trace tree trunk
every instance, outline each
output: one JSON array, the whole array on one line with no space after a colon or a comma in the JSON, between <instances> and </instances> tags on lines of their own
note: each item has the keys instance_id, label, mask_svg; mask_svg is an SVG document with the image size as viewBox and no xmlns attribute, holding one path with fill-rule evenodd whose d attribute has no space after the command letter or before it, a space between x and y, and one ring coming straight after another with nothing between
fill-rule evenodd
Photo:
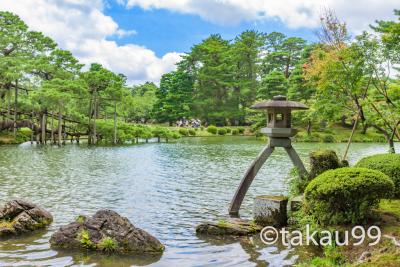
<instances>
[{"instance_id":1,"label":"tree trunk","mask_svg":"<svg viewBox=\"0 0 400 267\"><path fill-rule=\"evenodd\" d=\"M308 120L307 125L307 135L310 136L311 134L311 129L312 123L311 125L311 120Z\"/></svg>"},{"instance_id":2,"label":"tree trunk","mask_svg":"<svg viewBox=\"0 0 400 267\"><path fill-rule=\"evenodd\" d=\"M47 124L46 117L46 112L45 110L42 114L41 125L41 138L42 144L46 144L46 128Z\"/></svg>"},{"instance_id":3,"label":"tree trunk","mask_svg":"<svg viewBox=\"0 0 400 267\"><path fill-rule=\"evenodd\" d=\"M393 138L391 138L388 140L389 146L389 153L394 153L392 154L396 153L395 151L394 142Z\"/></svg>"},{"instance_id":4,"label":"tree trunk","mask_svg":"<svg viewBox=\"0 0 400 267\"><path fill-rule=\"evenodd\" d=\"M389 145L389 153L395 153L394 140L394 135L390 135L386 130L374 124L372 126L384 135Z\"/></svg>"},{"instance_id":5,"label":"tree trunk","mask_svg":"<svg viewBox=\"0 0 400 267\"><path fill-rule=\"evenodd\" d=\"M58 117L58 146L61 146L62 140L62 117L61 110L59 110Z\"/></svg>"},{"instance_id":6,"label":"tree trunk","mask_svg":"<svg viewBox=\"0 0 400 267\"><path fill-rule=\"evenodd\" d=\"M366 123L364 123L362 129L361 134L364 134L362 135L366 134L367 130L369 127L370 126Z\"/></svg>"},{"instance_id":7,"label":"tree trunk","mask_svg":"<svg viewBox=\"0 0 400 267\"><path fill-rule=\"evenodd\" d=\"M117 141L117 104L115 101L114 106L114 125L113 140L113 144L116 145Z\"/></svg>"},{"instance_id":8,"label":"tree trunk","mask_svg":"<svg viewBox=\"0 0 400 267\"><path fill-rule=\"evenodd\" d=\"M91 118L92 120L93 104L93 95L90 99L89 110L89 114L88 118L89 116L88 131L88 145L91 145L92 143L92 122Z\"/></svg>"},{"instance_id":9,"label":"tree trunk","mask_svg":"<svg viewBox=\"0 0 400 267\"><path fill-rule=\"evenodd\" d=\"M53 144L55 143L54 136L54 113L52 110L51 115L51 134L50 143Z\"/></svg>"},{"instance_id":10,"label":"tree trunk","mask_svg":"<svg viewBox=\"0 0 400 267\"><path fill-rule=\"evenodd\" d=\"M66 129L66 122L67 121L63 120L63 128L62 126L63 134L63 145L67 144L66 143L67 134Z\"/></svg>"},{"instance_id":11,"label":"tree trunk","mask_svg":"<svg viewBox=\"0 0 400 267\"><path fill-rule=\"evenodd\" d=\"M31 119L31 144L33 144L34 138L34 113L32 110Z\"/></svg>"},{"instance_id":12,"label":"tree trunk","mask_svg":"<svg viewBox=\"0 0 400 267\"><path fill-rule=\"evenodd\" d=\"M17 111L18 99L18 80L16 80L15 91L15 95L14 110L14 114L13 129L14 137L16 137L17 131L17 113L18 109Z\"/></svg>"}]
</instances>

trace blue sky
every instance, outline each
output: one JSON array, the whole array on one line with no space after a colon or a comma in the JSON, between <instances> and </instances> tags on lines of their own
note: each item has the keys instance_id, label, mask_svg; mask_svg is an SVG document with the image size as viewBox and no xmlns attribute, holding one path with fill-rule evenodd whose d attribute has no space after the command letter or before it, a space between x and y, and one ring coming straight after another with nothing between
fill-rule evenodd
<instances>
[{"instance_id":1,"label":"blue sky","mask_svg":"<svg viewBox=\"0 0 400 267\"><path fill-rule=\"evenodd\" d=\"M278 31L290 36L294 36L301 37L312 42L316 40L314 30L307 28L289 28L280 21L271 19L267 21L249 22L242 22L237 25L222 25L210 22L203 19L197 15L183 14L165 9L161 9L145 10L139 7L128 9L120 5L114 4L107 8L104 13L112 17L118 24L122 28L126 30L134 30L136 34L120 38L113 36L109 38L121 45L130 43L134 43L145 46L155 52L157 56L161 56L171 51L182 52L180 53L188 52L193 45L200 42L211 34L217 33L222 35L225 39L232 39L243 31L250 29L268 33L274 31Z\"/></svg>"},{"instance_id":2,"label":"blue sky","mask_svg":"<svg viewBox=\"0 0 400 267\"><path fill-rule=\"evenodd\" d=\"M162 75L175 69L183 53L189 51L192 46L200 42L211 34L220 33L225 39L232 39L244 30L252 29L268 33L276 30L290 36L302 37L310 42L316 39L314 33L318 27L321 11L326 8L333 9L341 20L346 22L351 33L356 34L364 30L377 19L387 20L394 19L393 9L399 8L399 0L233 0L0 0L0 10L13 12L22 18L31 30L40 31L55 40L60 48L68 50L82 63L88 65L94 62L99 63L117 73L126 74L130 83L135 84L151 81L157 83Z\"/></svg>"}]
</instances>

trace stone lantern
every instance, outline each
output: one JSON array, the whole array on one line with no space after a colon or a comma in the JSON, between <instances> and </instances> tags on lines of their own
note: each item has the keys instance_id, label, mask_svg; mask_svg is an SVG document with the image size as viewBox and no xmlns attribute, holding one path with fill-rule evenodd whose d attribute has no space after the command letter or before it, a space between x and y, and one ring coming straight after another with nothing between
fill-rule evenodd
<instances>
[{"instance_id":1,"label":"stone lantern","mask_svg":"<svg viewBox=\"0 0 400 267\"><path fill-rule=\"evenodd\" d=\"M237 215L245 195L253 180L259 170L273 152L276 147L282 147L285 149L294 165L298 170L301 177L308 173L307 172L301 160L295 150L292 146L290 137L295 136L298 131L291 126L291 114L292 110L305 110L309 108L301 103L287 100L286 96L274 96L272 100L256 104L251 108L258 109L266 109L267 127L261 129L261 133L266 134L269 138L268 145L262 150L258 156L252 163L243 177L239 186L230 204L229 213L232 215Z\"/></svg>"}]
</instances>

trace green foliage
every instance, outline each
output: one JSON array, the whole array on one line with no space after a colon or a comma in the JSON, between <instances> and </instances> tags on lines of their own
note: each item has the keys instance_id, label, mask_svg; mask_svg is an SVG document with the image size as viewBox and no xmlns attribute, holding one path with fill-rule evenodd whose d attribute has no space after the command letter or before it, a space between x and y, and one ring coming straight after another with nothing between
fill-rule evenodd
<instances>
[{"instance_id":1,"label":"green foliage","mask_svg":"<svg viewBox=\"0 0 400 267\"><path fill-rule=\"evenodd\" d=\"M326 134L328 135L324 135L322 139L323 142L326 143L335 143L336 141L334 136L330 134Z\"/></svg>"},{"instance_id":2,"label":"green foliage","mask_svg":"<svg viewBox=\"0 0 400 267\"><path fill-rule=\"evenodd\" d=\"M395 187L395 191L394 196L396 198L400 198L400 154L376 154L378 155L369 156L362 159L356 164L356 167L361 167L375 170L380 171L390 177L394 183Z\"/></svg>"},{"instance_id":3,"label":"green foliage","mask_svg":"<svg viewBox=\"0 0 400 267\"><path fill-rule=\"evenodd\" d=\"M107 253L111 253L117 250L118 248L118 243L113 239L109 237L104 237L99 243L98 245L101 250Z\"/></svg>"},{"instance_id":4,"label":"green foliage","mask_svg":"<svg viewBox=\"0 0 400 267\"><path fill-rule=\"evenodd\" d=\"M177 139L181 136L177 133L172 132L172 131L165 127L158 127L160 126L153 127L141 125L135 125L128 123L119 122L117 133L117 144L124 144L127 142L134 142L136 138L149 139L153 137L162 138L170 138ZM113 142L113 130L114 124L110 121L102 121L97 121L97 130L99 134L101 142L108 144Z\"/></svg>"},{"instance_id":5,"label":"green foliage","mask_svg":"<svg viewBox=\"0 0 400 267\"><path fill-rule=\"evenodd\" d=\"M226 135L227 131L226 128L219 128L218 131L218 135Z\"/></svg>"},{"instance_id":6,"label":"green foliage","mask_svg":"<svg viewBox=\"0 0 400 267\"><path fill-rule=\"evenodd\" d=\"M239 134L244 134L245 130L245 128L243 127L238 127L238 130Z\"/></svg>"},{"instance_id":7,"label":"green foliage","mask_svg":"<svg viewBox=\"0 0 400 267\"><path fill-rule=\"evenodd\" d=\"M82 247L89 249L91 249L95 247L94 243L90 240L90 235L88 231L83 229L78 234L77 239L80 243Z\"/></svg>"},{"instance_id":8,"label":"green foliage","mask_svg":"<svg viewBox=\"0 0 400 267\"><path fill-rule=\"evenodd\" d=\"M213 125L211 125L207 127L207 132L208 132L215 135L216 133L217 135L218 129L216 126Z\"/></svg>"},{"instance_id":9,"label":"green foliage","mask_svg":"<svg viewBox=\"0 0 400 267\"><path fill-rule=\"evenodd\" d=\"M365 223L371 214L372 208L377 207L380 199L390 197L394 189L394 185L390 178L381 172L364 168L339 168L341 169L330 170L323 173L310 182L305 190L305 209L307 213L316 217L319 223L326 225L345 224L350 223L354 224L361 223Z\"/></svg>"},{"instance_id":10,"label":"green foliage","mask_svg":"<svg viewBox=\"0 0 400 267\"><path fill-rule=\"evenodd\" d=\"M171 123L179 119L191 117L191 108L193 104L192 102L193 80L191 76L188 72L181 71L177 70L163 75L160 82L160 87L156 93L157 99L154 106L154 114L158 121Z\"/></svg>"},{"instance_id":11,"label":"green foliage","mask_svg":"<svg viewBox=\"0 0 400 267\"><path fill-rule=\"evenodd\" d=\"M237 129L232 129L232 135L238 135L239 134L239 130Z\"/></svg>"},{"instance_id":12,"label":"green foliage","mask_svg":"<svg viewBox=\"0 0 400 267\"><path fill-rule=\"evenodd\" d=\"M82 215L78 215L75 220L77 222L81 224L82 224L86 221L86 217Z\"/></svg>"},{"instance_id":13,"label":"green foliage","mask_svg":"<svg viewBox=\"0 0 400 267\"><path fill-rule=\"evenodd\" d=\"M226 131L228 134L232 132L232 129L228 127L225 127Z\"/></svg>"},{"instance_id":14,"label":"green foliage","mask_svg":"<svg viewBox=\"0 0 400 267\"><path fill-rule=\"evenodd\" d=\"M184 128L180 128L179 130L179 134L181 134L183 136L188 136L189 134L189 133L188 129Z\"/></svg>"},{"instance_id":15,"label":"green foliage","mask_svg":"<svg viewBox=\"0 0 400 267\"><path fill-rule=\"evenodd\" d=\"M272 72L268 74L264 77L262 81L262 85L259 89L258 94L258 98L263 99L272 99L273 96L280 95L286 95L287 93L287 81L283 73L278 71L272 71Z\"/></svg>"},{"instance_id":16,"label":"green foliage","mask_svg":"<svg viewBox=\"0 0 400 267\"><path fill-rule=\"evenodd\" d=\"M188 133L189 131L189 135L194 136L196 136L196 133L197 127L195 131L195 129L189 129Z\"/></svg>"}]
</instances>

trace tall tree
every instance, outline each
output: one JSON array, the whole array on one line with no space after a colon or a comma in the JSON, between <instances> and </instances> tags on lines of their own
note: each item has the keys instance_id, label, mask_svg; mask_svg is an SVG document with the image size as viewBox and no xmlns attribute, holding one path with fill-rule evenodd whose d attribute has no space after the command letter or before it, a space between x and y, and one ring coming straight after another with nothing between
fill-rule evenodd
<instances>
[{"instance_id":1,"label":"tall tree","mask_svg":"<svg viewBox=\"0 0 400 267\"><path fill-rule=\"evenodd\" d=\"M163 75L160 82L160 87L157 89L156 94L157 99L154 105L154 113L158 120L169 122L171 126L173 122L179 119L191 117L191 108L193 103L192 95L193 97L193 86L192 79L190 75L182 71L177 71L171 72Z\"/></svg>"}]
</instances>

